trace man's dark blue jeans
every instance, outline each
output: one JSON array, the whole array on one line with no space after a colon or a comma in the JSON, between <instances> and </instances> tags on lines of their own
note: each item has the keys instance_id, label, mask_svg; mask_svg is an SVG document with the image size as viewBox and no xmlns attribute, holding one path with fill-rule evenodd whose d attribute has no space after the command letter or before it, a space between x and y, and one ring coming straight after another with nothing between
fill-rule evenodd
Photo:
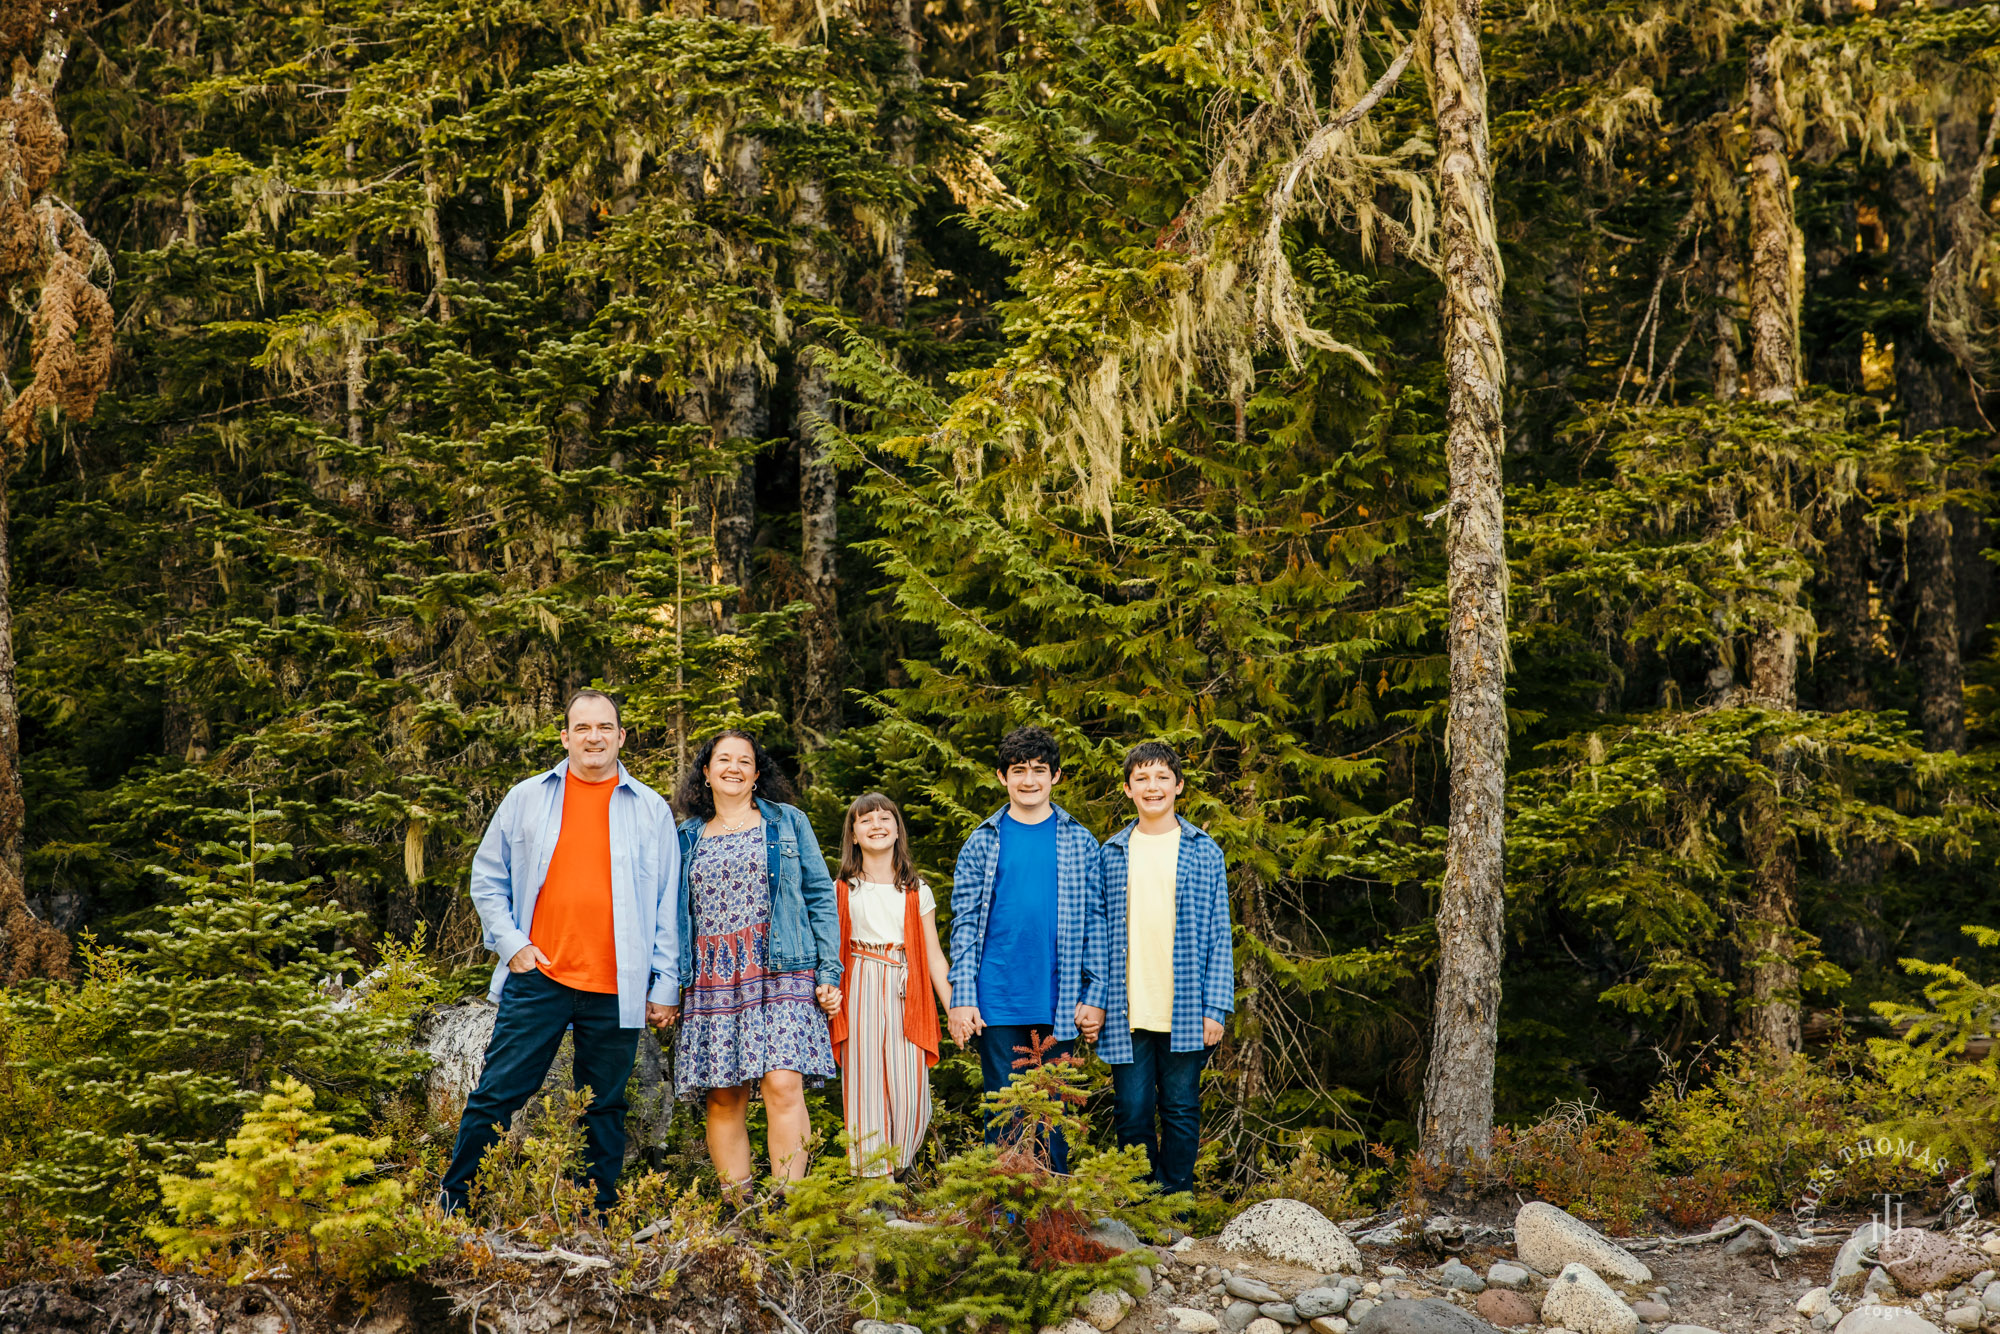
<instances>
[{"instance_id":1,"label":"man's dark blue jeans","mask_svg":"<svg viewBox=\"0 0 2000 1334\"><path fill-rule=\"evenodd\" d=\"M1144 1145L1156 1181L1164 1193L1191 1192L1200 1136L1200 1076L1208 1058L1208 1049L1178 1053L1172 1051L1169 1033L1135 1030L1131 1032L1133 1061L1111 1066L1116 1109L1115 1130L1120 1147Z\"/></svg>"},{"instance_id":2,"label":"man's dark blue jeans","mask_svg":"<svg viewBox=\"0 0 2000 1334\"><path fill-rule=\"evenodd\" d=\"M989 1094L1001 1091L1011 1083L1016 1074L1014 1063L1025 1055L1018 1049L1030 1047L1032 1040L1044 1040L1050 1036L1050 1027L1045 1025L989 1025L977 1037L984 1091ZM1051 1134L1049 1147L1050 1167L1058 1173L1067 1173L1067 1143L1059 1131ZM1011 1126L989 1114L985 1117L985 1143L998 1144ZM1069 1054L1074 1050L1074 1041L1055 1042L1044 1054L1045 1061Z\"/></svg>"},{"instance_id":3,"label":"man's dark blue jeans","mask_svg":"<svg viewBox=\"0 0 2000 1334\"><path fill-rule=\"evenodd\" d=\"M626 1089L634 1064L641 1029L620 1028L617 995L576 990L533 970L507 976L479 1083L466 1104L452 1158L441 1185L440 1201L448 1212L462 1208L481 1159L526 1102L542 1086L566 1030L574 1028L574 1086L593 1090L585 1119L586 1175L595 1188L597 1208L604 1211L614 1205L626 1148Z\"/></svg>"}]
</instances>

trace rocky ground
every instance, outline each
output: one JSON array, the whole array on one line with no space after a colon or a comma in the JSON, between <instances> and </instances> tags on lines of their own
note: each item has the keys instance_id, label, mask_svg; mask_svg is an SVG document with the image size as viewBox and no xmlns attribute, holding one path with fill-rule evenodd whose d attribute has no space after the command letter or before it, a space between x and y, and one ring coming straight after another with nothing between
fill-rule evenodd
<instances>
[{"instance_id":1,"label":"rocky ground","mask_svg":"<svg viewBox=\"0 0 2000 1334\"><path fill-rule=\"evenodd\" d=\"M1348 1232L1296 1201L1271 1201L1245 1212L1217 1239L1184 1241L1159 1255L1148 1293L1136 1304L1106 1294L1079 1318L1045 1334L1155 1334L1491 1334L1504 1329L1550 1334L1810 1334L1929 1334L1978 1329L2000 1334L2000 1229L1978 1223L1949 1234L1909 1229L1888 1233L1872 1222L1803 1240L1774 1233L1753 1221L1724 1220L1699 1240L1647 1238L1619 1244L1547 1203L1526 1204L1508 1228L1439 1218L1414 1228L1399 1221ZM855 1334L883 1334L864 1321Z\"/></svg>"},{"instance_id":2,"label":"rocky ground","mask_svg":"<svg viewBox=\"0 0 2000 1334\"><path fill-rule=\"evenodd\" d=\"M1953 1233L1884 1229L1869 1220L1800 1241L1749 1221L1725 1220L1698 1238L1609 1239L1550 1204L1526 1203L1512 1219L1332 1222L1299 1201L1276 1200L1246 1209L1220 1236L1153 1250L1146 1294L1099 1293L1078 1317L1043 1334L1525 1334L1933 1334L2000 1328L2000 1227L1973 1223ZM534 1282L504 1268L437 1284L401 1284L357 1308L313 1310L267 1285L224 1286L133 1269L73 1284L26 1284L0 1292L0 1334L333 1334L626 1334L698 1334L787 1330L787 1334L842 1334L853 1317L780 1294L788 1311L735 1284L692 1285L670 1303L604 1298L573 1284ZM1094 1235L1123 1249L1139 1248L1131 1232L1107 1223ZM851 1334L918 1334L912 1327L853 1322Z\"/></svg>"}]
</instances>

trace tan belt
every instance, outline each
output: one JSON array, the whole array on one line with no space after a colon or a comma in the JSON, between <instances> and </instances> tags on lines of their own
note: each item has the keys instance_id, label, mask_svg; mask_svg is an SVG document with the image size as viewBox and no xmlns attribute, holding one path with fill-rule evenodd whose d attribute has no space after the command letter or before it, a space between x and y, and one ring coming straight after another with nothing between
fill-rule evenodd
<instances>
[{"instance_id":1,"label":"tan belt","mask_svg":"<svg viewBox=\"0 0 2000 1334\"><path fill-rule=\"evenodd\" d=\"M905 966L904 947L899 944L877 943L856 943L851 944L856 954L894 965Z\"/></svg>"}]
</instances>

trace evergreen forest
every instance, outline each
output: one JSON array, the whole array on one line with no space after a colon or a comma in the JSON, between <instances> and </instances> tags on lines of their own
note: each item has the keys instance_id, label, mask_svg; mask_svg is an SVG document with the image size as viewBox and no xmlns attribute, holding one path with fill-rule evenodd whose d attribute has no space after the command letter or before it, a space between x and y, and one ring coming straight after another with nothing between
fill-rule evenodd
<instances>
[{"instance_id":1,"label":"evergreen forest","mask_svg":"<svg viewBox=\"0 0 2000 1334\"><path fill-rule=\"evenodd\" d=\"M490 964L466 890L472 853L502 793L555 760L563 700L592 685L620 698L631 770L664 793L715 728L746 726L782 761L830 851L849 800L879 789L909 814L920 870L945 899L960 843L1003 800L992 753L1010 728L1045 725L1064 747L1059 802L1102 839L1129 819L1120 762L1136 742L1164 739L1187 763L1185 811L1228 855L1239 1004L1205 1079L1201 1210L1284 1191L1352 1217L1495 1171L1607 1225L1790 1209L1801 1182L1778 1139L1890 1127L1982 1172L2000 1152L2000 637L2000 426L2000 4L1925 0L215 0L0 0L10 90L0 135L0 985L0 1271L142 1252L198 1164L288 1116L339 1154L396 1162L413 1200L443 1151L419 1096L424 1014L480 991ZM976 1139L977 1062L949 1049L936 1077L942 1152ZM658 1176L703 1181L699 1128L676 1122Z\"/></svg>"}]
</instances>

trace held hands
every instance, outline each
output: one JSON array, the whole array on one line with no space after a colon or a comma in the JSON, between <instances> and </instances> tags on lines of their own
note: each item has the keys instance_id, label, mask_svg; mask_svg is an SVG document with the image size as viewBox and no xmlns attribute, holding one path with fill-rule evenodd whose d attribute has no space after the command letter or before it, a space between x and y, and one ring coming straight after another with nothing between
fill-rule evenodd
<instances>
[{"instance_id":1,"label":"held hands","mask_svg":"<svg viewBox=\"0 0 2000 1334\"><path fill-rule=\"evenodd\" d=\"M983 1031L985 1025L977 1006L955 1006L948 1008L948 1029L955 1043L963 1047L969 1045L973 1036Z\"/></svg>"},{"instance_id":2,"label":"held hands","mask_svg":"<svg viewBox=\"0 0 2000 1334\"><path fill-rule=\"evenodd\" d=\"M1225 1031L1223 1023L1204 1017L1203 1024L1203 1040L1205 1046L1213 1046L1219 1043L1224 1036Z\"/></svg>"},{"instance_id":3,"label":"held hands","mask_svg":"<svg viewBox=\"0 0 2000 1334\"><path fill-rule=\"evenodd\" d=\"M674 1025L678 1022L680 1011L679 1005L669 1006L648 1002L646 1006L646 1022L648 1026L662 1028Z\"/></svg>"},{"instance_id":4,"label":"held hands","mask_svg":"<svg viewBox=\"0 0 2000 1334\"><path fill-rule=\"evenodd\" d=\"M819 1005L828 1017L834 1017L840 1013L842 1002L842 990L839 986L829 985L818 985L815 990L815 997Z\"/></svg>"},{"instance_id":5,"label":"held hands","mask_svg":"<svg viewBox=\"0 0 2000 1334\"><path fill-rule=\"evenodd\" d=\"M1080 1033L1088 1040L1095 1042L1101 1033L1106 1019L1106 1009L1080 1003L1075 1007L1074 1018L1075 1024Z\"/></svg>"},{"instance_id":6,"label":"held hands","mask_svg":"<svg viewBox=\"0 0 2000 1334\"><path fill-rule=\"evenodd\" d=\"M531 943L515 954L508 962L509 970L515 974L524 974L550 962L546 955L537 947Z\"/></svg>"}]
</instances>

